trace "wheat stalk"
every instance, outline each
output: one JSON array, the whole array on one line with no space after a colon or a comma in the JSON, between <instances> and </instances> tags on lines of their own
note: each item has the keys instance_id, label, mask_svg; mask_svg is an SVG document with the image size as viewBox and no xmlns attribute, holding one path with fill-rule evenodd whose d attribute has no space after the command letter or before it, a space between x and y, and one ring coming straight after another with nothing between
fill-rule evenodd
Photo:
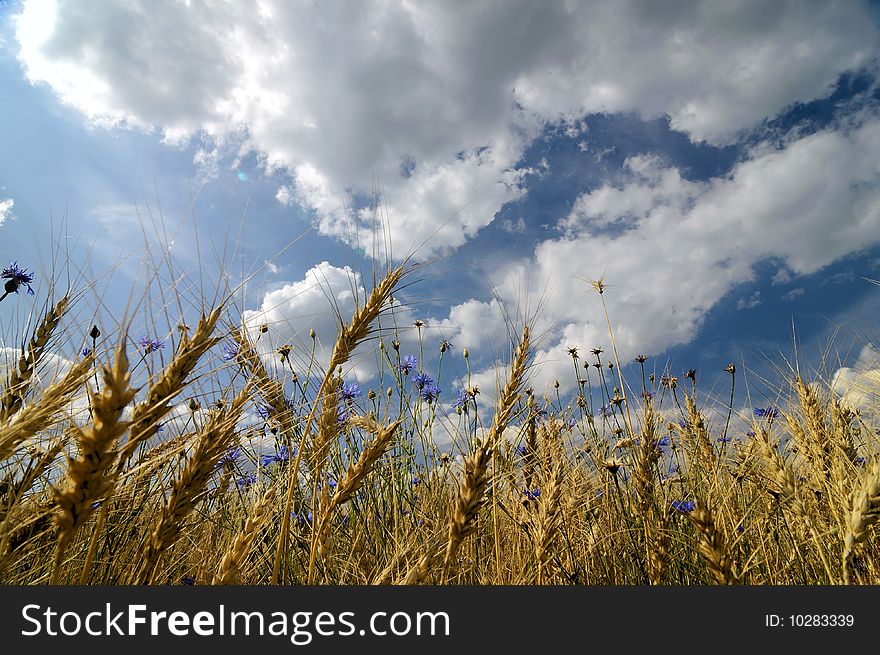
<instances>
[{"instance_id":1,"label":"wheat stalk","mask_svg":"<svg viewBox=\"0 0 880 655\"><path fill-rule=\"evenodd\" d=\"M69 296L65 295L47 312L18 361L17 366L7 374L7 383L0 397L0 423L5 422L16 412L21 408L24 398L37 365L50 340L53 333L60 322L69 304Z\"/></svg>"},{"instance_id":2,"label":"wheat stalk","mask_svg":"<svg viewBox=\"0 0 880 655\"><path fill-rule=\"evenodd\" d=\"M233 444L236 437L236 425L244 405L248 399L251 386L249 382L232 402L229 408L223 407L213 410L197 440L191 457L177 479L173 482L171 492L163 508L143 556L141 565L134 579L135 584L154 582L162 555L179 537L183 523L204 491L217 463Z\"/></svg>"},{"instance_id":3,"label":"wheat stalk","mask_svg":"<svg viewBox=\"0 0 880 655\"><path fill-rule=\"evenodd\" d=\"M73 432L79 448L79 456L75 459L68 457L68 466L65 480L62 486L54 492L56 507L55 522L59 529L58 543L52 582L57 582L64 553L75 533L88 519L92 512L92 504L112 493L116 482L116 473L111 470L118 456L117 443L130 425L120 419L125 408L132 400L137 392L130 385L129 363L122 342L117 350L114 365L103 367L103 389L102 393L90 392L92 411L92 425L84 429L74 428Z\"/></svg>"},{"instance_id":4,"label":"wheat stalk","mask_svg":"<svg viewBox=\"0 0 880 655\"><path fill-rule=\"evenodd\" d=\"M553 541L561 520L561 497L564 468L561 461L557 461L553 466L541 494L538 499L538 512L534 523L533 536L537 566L537 572L536 583L540 585L546 582L545 576L549 564L553 546Z\"/></svg>"},{"instance_id":5,"label":"wheat stalk","mask_svg":"<svg viewBox=\"0 0 880 655\"><path fill-rule=\"evenodd\" d=\"M657 444L657 421L652 400L646 399L638 452L633 474L633 480L638 509L643 522L644 544L648 569L648 576L652 584L661 584L668 552L666 547L665 528L661 520L657 520L655 498L655 468L660 458L660 450Z\"/></svg>"},{"instance_id":6,"label":"wheat stalk","mask_svg":"<svg viewBox=\"0 0 880 655\"><path fill-rule=\"evenodd\" d=\"M696 499L694 510L686 514L691 522L697 529L700 535L698 550L709 568L718 584L727 585L737 584L737 579L731 568L732 564L721 534L716 528L712 513L708 507L701 499Z\"/></svg>"},{"instance_id":7,"label":"wheat stalk","mask_svg":"<svg viewBox=\"0 0 880 655\"><path fill-rule=\"evenodd\" d=\"M404 269L402 265L397 268L388 270L385 276L373 289L363 307L357 308L348 324L342 324L333 349L327 369L316 394L316 399L324 399L326 389L338 367L346 362L358 344L368 336L370 327L391 297L393 291L404 274ZM281 531L277 544L271 584L276 584L280 573L281 563L288 541L290 513L293 501L296 477L304 448L318 405L317 400L311 408L303 429L300 446L291 470L288 491L283 511ZM316 552L316 544L313 538L309 556L308 578L309 584L313 581Z\"/></svg>"},{"instance_id":8,"label":"wheat stalk","mask_svg":"<svg viewBox=\"0 0 880 655\"><path fill-rule=\"evenodd\" d=\"M15 414L12 419L0 424L0 461L5 460L12 455L20 444L51 426L72 395L85 383L94 361L90 355L72 366L62 379L46 388L40 396L26 405Z\"/></svg>"},{"instance_id":9,"label":"wheat stalk","mask_svg":"<svg viewBox=\"0 0 880 655\"><path fill-rule=\"evenodd\" d=\"M222 558L217 571L212 581L212 585L240 584L242 577L242 568L261 530L268 520L272 513L272 504L275 499L275 488L269 488L253 505L243 528L236 537Z\"/></svg>"},{"instance_id":10,"label":"wheat stalk","mask_svg":"<svg viewBox=\"0 0 880 655\"><path fill-rule=\"evenodd\" d=\"M870 528L880 520L880 459L874 459L873 463L865 472L860 481L858 489L854 491L846 518L846 529L842 561L844 584L850 584L854 546L867 540Z\"/></svg>"},{"instance_id":11,"label":"wheat stalk","mask_svg":"<svg viewBox=\"0 0 880 655\"><path fill-rule=\"evenodd\" d=\"M492 424L485 440L478 440L474 451L464 459L462 475L453 504L452 514L449 521L447 546L443 564L443 578L445 582L456 554L463 540L475 530L475 520L483 501L483 497L488 481L488 469L492 454L509 422L511 415L519 397L526 370L529 353L529 326L524 326L522 337L506 383L500 394Z\"/></svg>"},{"instance_id":12,"label":"wheat stalk","mask_svg":"<svg viewBox=\"0 0 880 655\"><path fill-rule=\"evenodd\" d=\"M174 357L158 378L153 381L148 390L146 399L136 405L132 413L132 426L128 440L122 449L119 462L121 468L132 455L138 446L155 434L160 421L171 409L171 401L180 394L185 387L187 378L203 355L221 339L211 336L220 317L222 306L217 306L208 316L202 315L191 339L184 331Z\"/></svg>"}]
</instances>

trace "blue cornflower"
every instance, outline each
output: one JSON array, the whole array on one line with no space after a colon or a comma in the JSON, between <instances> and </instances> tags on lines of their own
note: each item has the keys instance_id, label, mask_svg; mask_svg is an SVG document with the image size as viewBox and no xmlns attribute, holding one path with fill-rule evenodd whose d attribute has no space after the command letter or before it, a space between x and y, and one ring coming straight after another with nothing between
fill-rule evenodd
<instances>
[{"instance_id":1,"label":"blue cornflower","mask_svg":"<svg viewBox=\"0 0 880 655\"><path fill-rule=\"evenodd\" d=\"M428 374L423 372L419 372L413 377L412 382L414 386L420 390L434 383L433 378Z\"/></svg>"},{"instance_id":2,"label":"blue cornflower","mask_svg":"<svg viewBox=\"0 0 880 655\"><path fill-rule=\"evenodd\" d=\"M746 436L754 438L755 436L756 438L756 434L755 432L750 430L746 432Z\"/></svg>"},{"instance_id":3,"label":"blue cornflower","mask_svg":"<svg viewBox=\"0 0 880 655\"><path fill-rule=\"evenodd\" d=\"M695 501L682 501L676 500L671 503L672 507L678 511L682 513L689 513L695 509Z\"/></svg>"},{"instance_id":4,"label":"blue cornflower","mask_svg":"<svg viewBox=\"0 0 880 655\"><path fill-rule=\"evenodd\" d=\"M22 285L27 286L29 295L35 295L31 285L34 280L34 274L29 272L25 269L19 267L15 261L10 261L9 266L3 269L0 273L0 278L5 278L9 281L5 283L3 296L0 300L10 293L19 293L19 289Z\"/></svg>"},{"instance_id":5,"label":"blue cornflower","mask_svg":"<svg viewBox=\"0 0 880 655\"><path fill-rule=\"evenodd\" d=\"M103 501L97 501L92 503L91 502L90 508L91 510L95 510L99 508L101 506L102 502Z\"/></svg>"},{"instance_id":6,"label":"blue cornflower","mask_svg":"<svg viewBox=\"0 0 880 655\"><path fill-rule=\"evenodd\" d=\"M303 525L307 523L310 524L313 522L313 515L311 511L305 513L293 514L295 513L291 512L291 518L295 519L298 524Z\"/></svg>"},{"instance_id":7,"label":"blue cornflower","mask_svg":"<svg viewBox=\"0 0 880 655\"><path fill-rule=\"evenodd\" d=\"M289 461L290 457L290 452L286 446L282 445L276 453L261 456L261 466L265 467L275 463L285 463Z\"/></svg>"},{"instance_id":8,"label":"blue cornflower","mask_svg":"<svg viewBox=\"0 0 880 655\"><path fill-rule=\"evenodd\" d=\"M406 374L407 374L416 367L418 363L418 358L414 355L405 355L402 359L398 366L399 370Z\"/></svg>"},{"instance_id":9,"label":"blue cornflower","mask_svg":"<svg viewBox=\"0 0 880 655\"><path fill-rule=\"evenodd\" d=\"M572 416L571 415L566 422L566 424L569 429L573 429L577 424L577 420Z\"/></svg>"},{"instance_id":10,"label":"blue cornflower","mask_svg":"<svg viewBox=\"0 0 880 655\"><path fill-rule=\"evenodd\" d=\"M518 454L522 456L526 456L528 451L526 446L524 445L518 445L515 450Z\"/></svg>"},{"instance_id":11,"label":"blue cornflower","mask_svg":"<svg viewBox=\"0 0 880 655\"><path fill-rule=\"evenodd\" d=\"M149 354L158 350L164 348L164 342L157 339L154 339L147 336L142 336L137 343L144 349L145 354Z\"/></svg>"},{"instance_id":12,"label":"blue cornflower","mask_svg":"<svg viewBox=\"0 0 880 655\"><path fill-rule=\"evenodd\" d=\"M361 388L357 382L347 382L342 385L340 393L344 399L350 401L362 395Z\"/></svg>"},{"instance_id":13,"label":"blue cornflower","mask_svg":"<svg viewBox=\"0 0 880 655\"><path fill-rule=\"evenodd\" d=\"M231 343L225 343L221 349L222 353L222 357L224 361L230 361L236 359L239 353L239 348L237 344Z\"/></svg>"},{"instance_id":14,"label":"blue cornflower","mask_svg":"<svg viewBox=\"0 0 880 655\"><path fill-rule=\"evenodd\" d=\"M415 487L421 484L422 480L418 477L413 477L411 481L411 487Z\"/></svg>"},{"instance_id":15,"label":"blue cornflower","mask_svg":"<svg viewBox=\"0 0 880 655\"><path fill-rule=\"evenodd\" d=\"M765 418L772 419L778 417L780 411L771 405L769 405L765 408L754 408L754 415L759 418Z\"/></svg>"},{"instance_id":16,"label":"blue cornflower","mask_svg":"<svg viewBox=\"0 0 880 655\"><path fill-rule=\"evenodd\" d=\"M430 404L437 399L441 392L440 387L432 381L432 382L420 390L419 394L421 398Z\"/></svg>"},{"instance_id":17,"label":"blue cornflower","mask_svg":"<svg viewBox=\"0 0 880 655\"><path fill-rule=\"evenodd\" d=\"M256 474L249 474L235 481L235 483L239 490L242 490L256 483Z\"/></svg>"},{"instance_id":18,"label":"blue cornflower","mask_svg":"<svg viewBox=\"0 0 880 655\"><path fill-rule=\"evenodd\" d=\"M860 467L865 467L867 462L866 458L861 456L858 456L854 461L855 466Z\"/></svg>"},{"instance_id":19,"label":"blue cornflower","mask_svg":"<svg viewBox=\"0 0 880 655\"><path fill-rule=\"evenodd\" d=\"M525 496L527 500L537 500L540 496L540 490L541 489L537 488L532 490L527 489L523 489L523 496Z\"/></svg>"},{"instance_id":20,"label":"blue cornflower","mask_svg":"<svg viewBox=\"0 0 880 655\"><path fill-rule=\"evenodd\" d=\"M256 407L256 412L263 420L267 420L273 411L272 408L267 405L263 404L258 404Z\"/></svg>"},{"instance_id":21,"label":"blue cornflower","mask_svg":"<svg viewBox=\"0 0 880 655\"><path fill-rule=\"evenodd\" d=\"M721 443L728 443L731 441L731 437L726 436L722 436L717 438L717 441Z\"/></svg>"},{"instance_id":22,"label":"blue cornflower","mask_svg":"<svg viewBox=\"0 0 880 655\"><path fill-rule=\"evenodd\" d=\"M467 413L469 407L470 399L470 395L466 389L463 388L458 391L458 397L452 404L453 409L460 409L464 412Z\"/></svg>"},{"instance_id":23,"label":"blue cornflower","mask_svg":"<svg viewBox=\"0 0 880 655\"><path fill-rule=\"evenodd\" d=\"M83 357L87 357L91 354L92 350L91 348L87 347L86 347L81 350L81 354Z\"/></svg>"},{"instance_id":24,"label":"blue cornflower","mask_svg":"<svg viewBox=\"0 0 880 655\"><path fill-rule=\"evenodd\" d=\"M654 441L654 448L662 453L664 448L669 447L670 443L669 438L664 436L659 439Z\"/></svg>"},{"instance_id":25,"label":"blue cornflower","mask_svg":"<svg viewBox=\"0 0 880 655\"><path fill-rule=\"evenodd\" d=\"M534 418L538 420L544 420L548 415L547 405L543 407L532 407L531 413Z\"/></svg>"},{"instance_id":26,"label":"blue cornflower","mask_svg":"<svg viewBox=\"0 0 880 655\"><path fill-rule=\"evenodd\" d=\"M227 451L225 455L218 460L216 467L219 468L225 466L234 466L241 452L241 448L236 447Z\"/></svg>"}]
</instances>

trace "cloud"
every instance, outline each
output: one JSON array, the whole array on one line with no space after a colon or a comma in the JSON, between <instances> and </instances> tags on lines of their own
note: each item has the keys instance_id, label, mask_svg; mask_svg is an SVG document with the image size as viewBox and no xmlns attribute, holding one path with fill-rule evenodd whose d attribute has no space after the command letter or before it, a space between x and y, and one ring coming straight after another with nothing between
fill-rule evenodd
<instances>
[{"instance_id":1,"label":"cloud","mask_svg":"<svg viewBox=\"0 0 880 655\"><path fill-rule=\"evenodd\" d=\"M501 229L508 234L520 234L525 232L526 228L526 224L524 219L521 215L516 221L509 219L504 219L500 224Z\"/></svg>"},{"instance_id":2,"label":"cloud","mask_svg":"<svg viewBox=\"0 0 880 655\"><path fill-rule=\"evenodd\" d=\"M759 144L727 175L702 182L687 181L677 169L652 156L632 157L626 161L627 179L618 186L605 185L579 197L570 214L558 221L562 236L538 244L534 257L510 264L497 286L502 300L509 305L542 306L535 333L550 329L563 337L540 348L537 358L549 366L544 377L571 365L567 352L568 346L611 348L599 295L589 291L588 278L607 273L608 288L604 294L621 358L626 361L639 352L654 354L692 339L709 309L724 301L736 286L754 279L753 265L768 259L778 260L793 277L814 273L841 257L877 243L880 233L880 188L876 152L880 145L880 120L873 119L840 131L826 130L793 140L781 147ZM622 221L625 227L609 230L608 226Z\"/></svg>"},{"instance_id":3,"label":"cloud","mask_svg":"<svg viewBox=\"0 0 880 655\"><path fill-rule=\"evenodd\" d=\"M299 376L311 368L313 373L322 373L328 364L341 322L348 322L357 306L362 306L367 296L361 274L348 267L336 267L325 261L308 270L303 279L264 292L259 309L243 311L242 317L250 338L271 369L283 376L289 375L288 365L282 362L277 350L286 345L293 346L288 359ZM403 327L395 333L406 349L417 346L418 340L412 327L412 314L408 308L395 304L392 316L388 308L376 323L371 337L355 350L348 365L349 375L362 380L371 378L378 368L377 334L388 334L395 321ZM310 366L313 344L310 331L315 330L314 351L314 365ZM264 334L260 329L263 325L268 329Z\"/></svg>"},{"instance_id":4,"label":"cloud","mask_svg":"<svg viewBox=\"0 0 880 655\"><path fill-rule=\"evenodd\" d=\"M831 389L840 395L843 402L849 407L866 411L876 414L877 403L880 398L880 352L874 345L870 344L863 347L857 360L852 367L842 367L836 370L832 378Z\"/></svg>"},{"instance_id":5,"label":"cloud","mask_svg":"<svg viewBox=\"0 0 880 655\"><path fill-rule=\"evenodd\" d=\"M737 309L741 310L748 309L753 309L761 304L760 291L754 291L750 297L746 298L740 298L737 303Z\"/></svg>"},{"instance_id":6,"label":"cloud","mask_svg":"<svg viewBox=\"0 0 880 655\"><path fill-rule=\"evenodd\" d=\"M456 4L365 2L318 3L271 0L241 4L145 0L90 6L57 0L26 0L15 30L27 79L48 84L63 102L80 110L93 124L158 129L166 140L176 144L197 133L209 140L198 156L210 166L212 147L255 153L267 169L287 173L292 180L280 188L277 198L313 209L321 233L367 244L380 223L367 199L378 193L396 255L405 254L430 237L430 248L458 247L491 222L502 205L522 197L527 170L517 167L527 147L549 121L575 125L578 117L595 112L636 112L646 118L669 116L672 126L697 140L725 143L794 103L827 96L841 73L872 64L879 37L864 4L813 2L714 1L589 3L498 1Z\"/></svg>"},{"instance_id":7,"label":"cloud","mask_svg":"<svg viewBox=\"0 0 880 655\"><path fill-rule=\"evenodd\" d=\"M797 287L784 294L781 299L788 301L792 301L801 296L805 294L805 288Z\"/></svg>"},{"instance_id":8,"label":"cloud","mask_svg":"<svg viewBox=\"0 0 880 655\"><path fill-rule=\"evenodd\" d=\"M14 217L12 212L12 208L14 205L14 201L11 199L4 199L0 201L0 227L9 219Z\"/></svg>"},{"instance_id":9,"label":"cloud","mask_svg":"<svg viewBox=\"0 0 880 655\"><path fill-rule=\"evenodd\" d=\"M42 356L38 365L31 377L31 387L35 389L43 389L60 380L68 373L72 365L71 361L57 354L46 352ZM22 354L22 349L8 347L0 345L0 380L5 380L9 371L15 369Z\"/></svg>"}]
</instances>

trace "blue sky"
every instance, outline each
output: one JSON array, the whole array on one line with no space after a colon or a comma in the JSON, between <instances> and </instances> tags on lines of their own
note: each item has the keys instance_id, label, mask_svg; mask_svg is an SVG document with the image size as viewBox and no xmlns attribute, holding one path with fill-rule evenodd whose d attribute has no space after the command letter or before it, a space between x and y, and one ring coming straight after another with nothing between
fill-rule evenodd
<instances>
[{"instance_id":1,"label":"blue sky","mask_svg":"<svg viewBox=\"0 0 880 655\"><path fill-rule=\"evenodd\" d=\"M0 3L0 216L0 257L34 268L44 280L51 263L50 235L70 244L70 261L97 277L124 258L109 284L85 299L90 312L119 313L143 282L144 224L154 253L169 245L179 268L212 287L221 274L212 250L230 246L221 266L233 276L257 269L241 307L251 323L272 322L278 340L302 340L312 326L329 342L334 322L326 301L332 295L343 314L352 308L350 267L369 283L372 251L424 262L401 295L400 323L426 320L428 341L446 337L471 351L474 378L492 387L495 355L506 348L504 316L538 316L538 389L559 378L564 390L574 384L567 349L610 348L601 308L587 281L607 275L607 300L623 360L645 351L659 369L698 369L705 385L723 395L727 361L752 370L757 396L766 391L759 381L791 355L794 323L804 364L816 368L829 342L834 353L827 375L842 365L874 366L861 347L876 340L880 290L863 278L880 278L880 22L877 2L690 2L552 3L480 2L475 5L360 3L258 3L146 2L81 4L41 0ZM351 374L368 381L371 369L364 359ZM59 218L66 215L70 239L60 239ZM403 345L414 349L417 335L408 328ZM388 230L389 238L372 241L376 228Z\"/></svg>"}]
</instances>

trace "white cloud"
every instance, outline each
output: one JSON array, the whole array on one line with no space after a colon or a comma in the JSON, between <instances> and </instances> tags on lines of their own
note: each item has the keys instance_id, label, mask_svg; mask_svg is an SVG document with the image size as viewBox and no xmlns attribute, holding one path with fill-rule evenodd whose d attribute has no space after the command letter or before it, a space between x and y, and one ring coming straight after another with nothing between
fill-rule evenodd
<instances>
[{"instance_id":1,"label":"white cloud","mask_svg":"<svg viewBox=\"0 0 880 655\"><path fill-rule=\"evenodd\" d=\"M331 3L292 2L220 3L144 0L95 6L57 0L27 0L17 26L20 55L30 81L48 83L61 99L98 124L158 128L169 142L178 142L199 131L221 145L243 139L243 150L254 150L270 169L285 169L294 178L278 195L316 210L322 233L367 243L377 222L369 210L341 214L349 187L360 196L380 193L396 254L404 254L429 236L433 248L456 247L489 223L502 205L523 195L523 172L513 168L547 121L564 121L570 134L582 132L576 119L592 112L637 112L646 118L669 115L673 126L695 139L722 143L793 103L826 96L841 73L867 64L876 54L878 34L863 3L699 1L667 4L644 0L617 3L515 2L504 0L460 4L387 2ZM210 163L209 148L202 148L201 160Z\"/></svg>"},{"instance_id":2,"label":"white cloud","mask_svg":"<svg viewBox=\"0 0 880 655\"><path fill-rule=\"evenodd\" d=\"M525 232L526 228L526 224L524 219L521 215L516 221L509 219L505 219L501 222L500 226L503 231L509 234L520 234Z\"/></svg>"},{"instance_id":3,"label":"white cloud","mask_svg":"<svg viewBox=\"0 0 880 655\"><path fill-rule=\"evenodd\" d=\"M14 217L12 212L12 208L14 205L14 201L11 199L2 199L0 202L0 227L9 219Z\"/></svg>"},{"instance_id":4,"label":"white cloud","mask_svg":"<svg viewBox=\"0 0 880 655\"><path fill-rule=\"evenodd\" d=\"M308 368L312 355L311 329L316 333L313 373L322 372L327 366L342 321L348 322L355 310L356 304L362 307L367 296L361 274L348 267L338 268L325 261L310 269L301 280L286 284L264 293L259 309L244 311L242 316L251 340L269 366L283 376L288 364L282 364L278 349L286 345L294 346L289 356L294 370L301 377ZM374 331L369 339L356 349L347 367L351 376L362 380L369 379L377 369L378 341L374 337L380 334L386 337L390 346L390 334L395 322L403 328L397 331L397 338L410 349L419 343L412 327L413 322L411 310L394 303L392 316L389 307L374 325ZM264 334L260 331L264 324L268 329Z\"/></svg>"},{"instance_id":5,"label":"white cloud","mask_svg":"<svg viewBox=\"0 0 880 655\"><path fill-rule=\"evenodd\" d=\"M32 388L42 389L63 378L70 369L72 362L64 357L47 352L42 355L38 366L32 376ZM9 371L17 367L19 358L23 355L21 349L4 346L0 345L0 380L5 380Z\"/></svg>"},{"instance_id":6,"label":"white cloud","mask_svg":"<svg viewBox=\"0 0 880 655\"><path fill-rule=\"evenodd\" d=\"M742 310L752 309L761 305L760 291L755 291L748 297L740 298L737 303L737 309Z\"/></svg>"},{"instance_id":7,"label":"white cloud","mask_svg":"<svg viewBox=\"0 0 880 655\"><path fill-rule=\"evenodd\" d=\"M874 119L845 131L823 131L795 140L779 150L760 144L726 176L703 182L686 181L676 168L665 166L657 158L635 157L627 161L629 179L619 187L603 186L579 198L570 214L558 223L564 235L538 244L534 258L511 264L499 285L500 297L509 305L543 306L535 333L550 329L561 338L538 349L538 361L545 362L537 388L559 374L563 386L574 383L567 348L573 345L585 349L600 345L608 353L612 352L599 295L589 291L588 279L607 273L608 289L604 292L621 358L627 362L638 352L658 353L671 346L690 342L708 310L722 301L735 286L751 280L756 262L775 257L794 276L813 273L841 257L880 241L880 167L876 155L880 146L880 120ZM628 228L611 232L605 228L625 215Z\"/></svg>"},{"instance_id":8,"label":"white cloud","mask_svg":"<svg viewBox=\"0 0 880 655\"><path fill-rule=\"evenodd\" d=\"M805 294L805 288L797 287L786 293L782 296L783 300L792 301L801 296Z\"/></svg>"},{"instance_id":9,"label":"white cloud","mask_svg":"<svg viewBox=\"0 0 880 655\"><path fill-rule=\"evenodd\" d=\"M880 399L880 353L875 346L870 344L863 347L857 360L852 367L842 367L836 370L832 378L831 389L840 395L842 400L847 406L869 412L873 414L873 418L877 418L877 404Z\"/></svg>"}]
</instances>

